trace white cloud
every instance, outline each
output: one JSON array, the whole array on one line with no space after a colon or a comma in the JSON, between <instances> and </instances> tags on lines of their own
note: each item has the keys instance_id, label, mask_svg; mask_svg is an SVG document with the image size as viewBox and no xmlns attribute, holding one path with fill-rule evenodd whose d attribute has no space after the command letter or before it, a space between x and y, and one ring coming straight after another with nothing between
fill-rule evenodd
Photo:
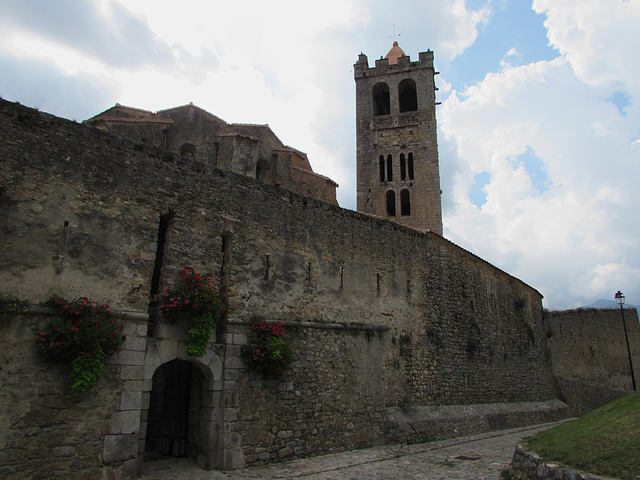
<instances>
[{"instance_id":1,"label":"white cloud","mask_svg":"<svg viewBox=\"0 0 640 480\"><path fill-rule=\"evenodd\" d=\"M578 78L591 85L606 86L621 84L638 98L639 90L637 79L640 75L640 62L632 60L637 58L637 47L640 43L640 3L636 1L604 0L534 0L533 5L534 10L547 16L545 23L550 43L566 56L574 69Z\"/></svg>"},{"instance_id":2,"label":"white cloud","mask_svg":"<svg viewBox=\"0 0 640 480\"><path fill-rule=\"evenodd\" d=\"M597 85L588 85L575 75L568 60L562 58L551 61L506 68L502 73L490 74L480 83L460 93L454 91L439 111L440 145L445 144L444 152L451 152L446 143L456 145L454 158L444 156L441 148L441 163L458 162L454 184L454 202L444 213L445 235L540 290L546 297L545 304L554 307L570 307L591 303L593 296L609 297L609 290L623 288L614 281L633 280L640 265L640 255L636 252L639 227L627 220L638 218L638 207L635 193L640 179L640 158L631 143L636 125L606 100L605 90ZM525 168L509 158L524 153L528 148L540 158L552 188L542 192L533 187L533 179ZM479 209L469 201L469 191L476 174L483 171L490 172L490 183L486 185L487 203ZM640 294L638 285L627 285L627 290L637 298ZM620 265L617 270L604 270L598 265Z\"/></svg>"}]
</instances>

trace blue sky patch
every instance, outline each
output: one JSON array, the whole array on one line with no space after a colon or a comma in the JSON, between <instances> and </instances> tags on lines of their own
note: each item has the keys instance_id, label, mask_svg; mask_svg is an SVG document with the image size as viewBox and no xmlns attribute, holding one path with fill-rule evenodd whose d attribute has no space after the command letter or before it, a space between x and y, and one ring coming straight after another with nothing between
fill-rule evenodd
<instances>
[{"instance_id":1,"label":"blue sky patch","mask_svg":"<svg viewBox=\"0 0 640 480\"><path fill-rule=\"evenodd\" d=\"M467 86L474 85L483 80L487 72L498 72L502 69L501 62L511 49L515 48L518 54L508 56L508 62L512 65L517 66L545 60L549 61L559 56L559 52L548 45L547 31L543 24L547 16L533 12L530 2L516 1L493 3L491 16L487 24L479 25L478 37L475 42L451 62L445 62L438 66L447 80L451 81L453 89L463 92ZM481 8L483 2L467 2L468 7Z\"/></svg>"},{"instance_id":2,"label":"blue sky patch","mask_svg":"<svg viewBox=\"0 0 640 480\"><path fill-rule=\"evenodd\" d=\"M476 174L474 178L475 182L473 186L469 189L469 198L472 204L476 206L479 210L487 201L487 193L485 187L489 184L491 179L491 173L484 171L483 172Z\"/></svg>"},{"instance_id":3,"label":"blue sky patch","mask_svg":"<svg viewBox=\"0 0 640 480\"><path fill-rule=\"evenodd\" d=\"M619 112L622 116L626 116L626 107L630 106L631 100L630 95L626 92L621 91L617 91L612 93L610 97L606 100L612 103L617 107Z\"/></svg>"},{"instance_id":4,"label":"blue sky patch","mask_svg":"<svg viewBox=\"0 0 640 480\"><path fill-rule=\"evenodd\" d=\"M546 169L543 161L535 152L532 148L528 147L524 153L515 157L510 158L509 161L514 168L524 167L530 178L533 187L540 193L546 192L552 184L551 180Z\"/></svg>"}]
</instances>

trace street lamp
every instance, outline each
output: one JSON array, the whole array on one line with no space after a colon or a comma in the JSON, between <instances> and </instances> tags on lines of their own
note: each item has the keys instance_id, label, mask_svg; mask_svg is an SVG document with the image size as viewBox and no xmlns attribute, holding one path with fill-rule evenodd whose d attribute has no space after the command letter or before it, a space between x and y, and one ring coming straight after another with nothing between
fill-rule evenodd
<instances>
[{"instance_id":1,"label":"street lamp","mask_svg":"<svg viewBox=\"0 0 640 480\"><path fill-rule=\"evenodd\" d=\"M624 330L629 361L632 382L633 390L636 391L636 385L631 354L628 337L625 319L624 314L623 306L625 302L625 298L624 294L619 290L615 295L615 299L617 303L620 307L622 316Z\"/></svg>"}]
</instances>

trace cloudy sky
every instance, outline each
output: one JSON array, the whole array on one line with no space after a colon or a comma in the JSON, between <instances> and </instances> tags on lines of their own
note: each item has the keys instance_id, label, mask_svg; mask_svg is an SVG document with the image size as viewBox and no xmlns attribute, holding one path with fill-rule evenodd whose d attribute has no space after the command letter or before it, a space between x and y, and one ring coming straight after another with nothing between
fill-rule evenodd
<instances>
[{"instance_id":1,"label":"cloudy sky","mask_svg":"<svg viewBox=\"0 0 640 480\"><path fill-rule=\"evenodd\" d=\"M544 296L544 306L551 309L574 308L623 291L629 303L640 304L640 27L640 0L325 0L321 2L237 0L1 0L0 11L0 96L79 122L119 103L155 111L192 102L231 123L268 123L283 142L308 153L315 170L338 181L340 206L355 210L355 112L353 66L360 51L368 55L370 64L388 52L395 37L414 61L420 51L435 51L439 106L437 111L445 237L538 289Z\"/></svg>"}]
</instances>

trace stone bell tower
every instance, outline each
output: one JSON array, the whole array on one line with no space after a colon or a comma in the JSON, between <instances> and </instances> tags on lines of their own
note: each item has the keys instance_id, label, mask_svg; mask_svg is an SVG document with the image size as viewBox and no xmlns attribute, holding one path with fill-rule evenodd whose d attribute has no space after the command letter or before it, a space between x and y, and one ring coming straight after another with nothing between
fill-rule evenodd
<instances>
[{"instance_id":1,"label":"stone bell tower","mask_svg":"<svg viewBox=\"0 0 640 480\"><path fill-rule=\"evenodd\" d=\"M354 67L356 88L357 176L357 209L362 212L387 217L393 217L398 223L420 229L430 230L442 235L441 197L435 111L435 74L432 51L420 52L418 61L412 62L395 41L386 57L375 61L375 67L369 68L367 56L361 53Z\"/></svg>"}]
</instances>

